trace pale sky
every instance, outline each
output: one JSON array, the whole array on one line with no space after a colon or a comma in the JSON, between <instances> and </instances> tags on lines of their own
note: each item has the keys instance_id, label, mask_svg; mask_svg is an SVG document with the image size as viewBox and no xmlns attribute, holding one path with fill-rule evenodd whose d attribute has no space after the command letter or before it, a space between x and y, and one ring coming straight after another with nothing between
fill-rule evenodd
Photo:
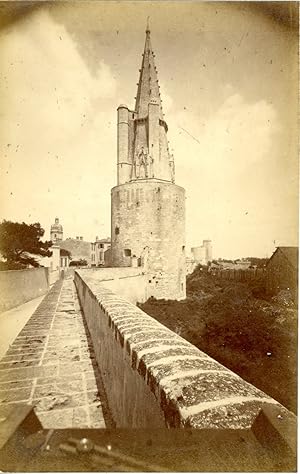
<instances>
[{"instance_id":1,"label":"pale sky","mask_svg":"<svg viewBox=\"0 0 300 474\"><path fill-rule=\"evenodd\" d=\"M81 235L87 240L110 236L110 189L116 185L117 136L116 109L121 102L133 108L145 37L146 18L150 16L151 40L155 54L170 145L174 152L176 171L176 183L186 188L186 248L201 245L203 239L212 238L214 257L234 258L250 256L270 256L276 245L297 245L298 186L297 139L298 39L296 29L289 26L289 6L283 18L269 16L266 4L200 2L87 2L41 3L35 8L0 2L1 29L0 34L0 86L1 218L29 223L40 222L49 240L49 229L56 216L60 218L66 238Z\"/></svg>"}]
</instances>

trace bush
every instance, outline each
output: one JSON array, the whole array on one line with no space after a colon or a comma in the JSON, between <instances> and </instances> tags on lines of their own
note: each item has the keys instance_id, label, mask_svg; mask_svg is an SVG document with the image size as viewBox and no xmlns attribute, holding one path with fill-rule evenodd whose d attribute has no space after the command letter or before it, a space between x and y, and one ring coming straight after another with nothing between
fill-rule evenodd
<instances>
[{"instance_id":1,"label":"bush","mask_svg":"<svg viewBox=\"0 0 300 474\"><path fill-rule=\"evenodd\" d=\"M0 271L14 270L18 270L27 268L27 265L21 263L15 262L0 262Z\"/></svg>"}]
</instances>

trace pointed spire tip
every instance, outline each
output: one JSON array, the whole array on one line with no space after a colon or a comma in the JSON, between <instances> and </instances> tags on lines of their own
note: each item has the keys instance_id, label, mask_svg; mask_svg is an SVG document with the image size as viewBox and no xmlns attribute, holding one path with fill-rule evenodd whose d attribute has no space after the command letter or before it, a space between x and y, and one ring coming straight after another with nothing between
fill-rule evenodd
<instances>
[{"instance_id":1,"label":"pointed spire tip","mask_svg":"<svg viewBox=\"0 0 300 474\"><path fill-rule=\"evenodd\" d=\"M150 30L149 21L150 17L148 15L147 19L146 32L146 33L150 34Z\"/></svg>"}]
</instances>

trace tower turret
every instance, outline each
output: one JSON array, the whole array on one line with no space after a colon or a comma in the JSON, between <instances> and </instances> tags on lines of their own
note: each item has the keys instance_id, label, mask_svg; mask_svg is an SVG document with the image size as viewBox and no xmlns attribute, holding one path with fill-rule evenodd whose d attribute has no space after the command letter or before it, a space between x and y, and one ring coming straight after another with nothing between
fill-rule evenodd
<instances>
[{"instance_id":1,"label":"tower turret","mask_svg":"<svg viewBox=\"0 0 300 474\"><path fill-rule=\"evenodd\" d=\"M131 174L132 163L130 159L129 152L129 111L127 105L120 105L118 108L118 155L118 184L121 184L130 180Z\"/></svg>"},{"instance_id":2,"label":"tower turret","mask_svg":"<svg viewBox=\"0 0 300 474\"><path fill-rule=\"evenodd\" d=\"M185 277L185 192L183 188L174 184L174 157L169 152L167 137L168 128L163 114L153 50L151 45L149 24L147 26L144 50L134 110L129 110L125 104L118 107L118 185L111 190L111 263L113 267L142 266L145 276L147 297L153 296L157 298L176 299L184 299L186 294Z\"/></svg>"},{"instance_id":3,"label":"tower turret","mask_svg":"<svg viewBox=\"0 0 300 474\"><path fill-rule=\"evenodd\" d=\"M55 219L55 223L51 225L50 234L50 239L53 243L64 240L63 239L63 228L61 224L59 222L59 218L56 217Z\"/></svg>"},{"instance_id":4,"label":"tower turret","mask_svg":"<svg viewBox=\"0 0 300 474\"><path fill-rule=\"evenodd\" d=\"M139 78L135 105L135 109L131 112L125 104L118 107L118 184L120 184L138 179L151 179L156 178L174 182L174 167L169 163L172 159L169 152L167 137L168 126L164 118L157 74L151 42L149 25L147 24L145 44Z\"/></svg>"},{"instance_id":5,"label":"tower turret","mask_svg":"<svg viewBox=\"0 0 300 474\"><path fill-rule=\"evenodd\" d=\"M207 262L211 262L212 260L212 241L209 239L205 240L203 240L203 247L205 247L206 251L206 258Z\"/></svg>"}]
</instances>

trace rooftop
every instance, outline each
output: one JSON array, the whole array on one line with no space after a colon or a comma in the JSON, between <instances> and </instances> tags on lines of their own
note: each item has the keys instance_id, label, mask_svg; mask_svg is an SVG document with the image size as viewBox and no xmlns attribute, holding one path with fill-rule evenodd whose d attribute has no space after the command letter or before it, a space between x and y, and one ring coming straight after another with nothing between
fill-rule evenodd
<instances>
[{"instance_id":1,"label":"rooftop","mask_svg":"<svg viewBox=\"0 0 300 474\"><path fill-rule=\"evenodd\" d=\"M283 254L292 266L297 269L298 267L298 247L294 246L278 246L275 251L271 257L269 261L270 261L275 254L275 253L279 252Z\"/></svg>"}]
</instances>

